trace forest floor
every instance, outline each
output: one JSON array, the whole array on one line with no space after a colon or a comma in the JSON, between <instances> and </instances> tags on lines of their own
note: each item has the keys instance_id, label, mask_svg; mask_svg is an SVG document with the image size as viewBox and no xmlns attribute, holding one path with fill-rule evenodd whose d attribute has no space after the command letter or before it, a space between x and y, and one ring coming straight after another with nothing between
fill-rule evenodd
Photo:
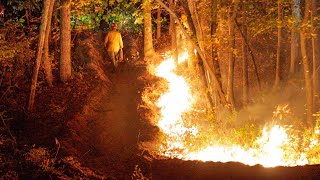
<instances>
[{"instance_id":1,"label":"forest floor","mask_svg":"<svg viewBox=\"0 0 320 180\"><path fill-rule=\"evenodd\" d=\"M132 179L222 179L281 179L311 179L320 177L320 166L312 166L265 168L261 166L247 166L237 162L221 163L194 161L185 161L177 159L155 159L146 150L139 148L139 143L152 140L159 128L150 125L143 112L138 108L141 103L141 94L146 84L152 84L154 79L148 79L149 75L146 69L146 64L140 59L141 63L134 62L129 60L121 63L119 71L111 74L110 62L103 67L109 80L103 82L96 73L91 70L86 71L81 75L76 76L69 84L56 84L54 88L43 88L37 95L35 112L27 115L15 117L16 121L12 121L10 130L4 126L0 128L0 177L7 179Z\"/></svg>"}]
</instances>

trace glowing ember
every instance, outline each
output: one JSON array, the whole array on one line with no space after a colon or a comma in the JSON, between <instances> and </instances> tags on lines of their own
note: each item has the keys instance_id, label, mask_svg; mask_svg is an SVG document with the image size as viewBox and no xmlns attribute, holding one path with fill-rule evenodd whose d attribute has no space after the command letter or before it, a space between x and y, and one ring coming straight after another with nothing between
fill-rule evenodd
<instances>
[{"instance_id":1,"label":"glowing ember","mask_svg":"<svg viewBox=\"0 0 320 180\"><path fill-rule=\"evenodd\" d=\"M183 77L175 74L174 72L176 65L172 58L168 58L161 63L156 69L156 75L166 79L169 87L168 92L160 96L156 104L161 110L161 117L157 124L165 136L166 141L160 145L160 154L164 156L178 158L186 160L216 161L223 162L234 161L243 163L249 165L261 164L265 167L284 166L289 166L304 165L310 163L307 158L305 152L296 152L296 143L291 142L297 137L292 137L288 135L288 129L275 124L269 128L266 127L262 129L261 137L255 139L254 147L242 147L236 144L228 146L217 143L208 142L207 145L195 149L190 141L186 141L188 137L196 137L200 134L198 128L194 126L187 126L183 117L183 113L190 111L195 103L195 100L190 93L189 86ZM283 115L291 113L290 112L287 104L283 107L278 106L274 114L274 118L283 119ZM318 140L319 130L317 129L313 135L317 137L311 138L308 148L304 149L309 150L315 147L319 147ZM179 59L178 63L185 61L189 56L185 52ZM213 136L212 132L206 136L208 137ZM314 162L319 162L315 158Z\"/></svg>"}]
</instances>

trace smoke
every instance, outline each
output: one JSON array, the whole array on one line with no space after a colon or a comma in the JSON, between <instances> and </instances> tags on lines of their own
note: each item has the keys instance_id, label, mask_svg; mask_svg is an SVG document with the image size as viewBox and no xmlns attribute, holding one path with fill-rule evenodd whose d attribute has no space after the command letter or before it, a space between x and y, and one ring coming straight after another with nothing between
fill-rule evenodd
<instances>
[{"instance_id":1,"label":"smoke","mask_svg":"<svg viewBox=\"0 0 320 180\"><path fill-rule=\"evenodd\" d=\"M288 86L288 87L282 89L276 92L274 91L269 91L259 94L254 98L253 103L242 109L238 113L237 117L236 122L240 124L247 123L252 123L256 124L263 125L267 123L277 121L277 123L286 124L292 124L294 120L305 120L305 93L303 88L292 87Z\"/></svg>"}]
</instances>

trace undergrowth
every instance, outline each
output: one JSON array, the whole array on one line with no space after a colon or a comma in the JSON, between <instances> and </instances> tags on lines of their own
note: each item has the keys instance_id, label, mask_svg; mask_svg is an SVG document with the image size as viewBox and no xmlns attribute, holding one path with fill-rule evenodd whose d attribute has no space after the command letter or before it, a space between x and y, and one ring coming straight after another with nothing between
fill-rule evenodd
<instances>
[{"instance_id":1,"label":"undergrowth","mask_svg":"<svg viewBox=\"0 0 320 180\"><path fill-rule=\"evenodd\" d=\"M208 103L207 94L210 91L212 96L212 90L204 88L201 78L199 77L200 71L199 67L189 68L184 63L175 70L176 74L184 77L188 84L192 95L192 107L182 114L182 118L183 124L179 121L171 134L159 133L157 139L152 145L145 143L147 148L153 153L156 151L160 154L172 157L178 157L186 153L199 152L210 146L231 147L237 146L249 152L254 152L254 156L261 157L270 152L265 152L269 145L273 143L269 138L285 138L280 147L283 151L285 161L289 164L305 163L307 161L312 164L319 164L320 156L318 152L320 151L319 139L320 135L319 124L318 122L314 130L305 126L304 120L291 112L290 108L290 104L278 104L273 111L265 111L273 109L270 104L263 105L264 101L254 100L259 104L255 107L250 109L251 105L247 108L236 110L232 110L219 104L212 108ZM148 119L155 125L161 119L160 110L156 104L158 100L166 91L167 81L160 80L156 83L146 87L142 97L144 101L143 106L149 109ZM272 129L279 127L280 133L283 129L286 134L284 137L267 137L275 134L269 134ZM151 73L155 69L154 65L150 65ZM178 135L175 134L178 128L182 133ZM241 116L239 115L240 111L244 111ZM318 121L319 121L319 114L316 114ZM192 129L196 129L196 133L192 132Z\"/></svg>"}]
</instances>

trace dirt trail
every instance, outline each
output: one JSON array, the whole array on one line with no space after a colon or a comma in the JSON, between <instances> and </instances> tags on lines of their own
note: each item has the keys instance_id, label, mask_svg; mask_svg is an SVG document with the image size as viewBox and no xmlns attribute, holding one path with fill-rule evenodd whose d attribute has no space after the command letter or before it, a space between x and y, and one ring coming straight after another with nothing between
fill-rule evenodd
<instances>
[{"instance_id":1,"label":"dirt trail","mask_svg":"<svg viewBox=\"0 0 320 180\"><path fill-rule=\"evenodd\" d=\"M121 67L120 72L109 74L110 79L112 82L112 87L110 91L106 96L102 96L99 104L91 108L95 115L88 119L86 119L85 132L81 133L79 142L83 144L83 149L78 145L78 151L82 151L80 155L85 165L93 169L120 179L129 179L135 167L142 159L137 155L139 152L137 143L139 138L141 128L144 126L139 116L137 108L140 102L140 92L142 92L144 86L142 81L137 79L145 72L145 67L141 66L139 67L129 64L122 64Z\"/></svg>"}]
</instances>

